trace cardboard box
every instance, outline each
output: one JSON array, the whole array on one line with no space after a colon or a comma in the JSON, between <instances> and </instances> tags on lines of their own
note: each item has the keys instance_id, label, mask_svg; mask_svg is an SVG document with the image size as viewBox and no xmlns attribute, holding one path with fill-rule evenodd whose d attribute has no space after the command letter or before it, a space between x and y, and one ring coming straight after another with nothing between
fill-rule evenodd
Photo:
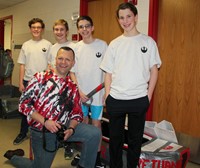
<instances>
[{"instance_id":1,"label":"cardboard box","mask_svg":"<svg viewBox=\"0 0 200 168\"><path fill-rule=\"evenodd\" d=\"M145 122L145 126L144 133L153 137L158 138L169 141L170 142L178 143L177 137L176 136L175 131L172 124L169 122L165 120L164 120L159 123L152 121L147 121Z\"/></svg>"},{"instance_id":2,"label":"cardboard box","mask_svg":"<svg viewBox=\"0 0 200 168\"><path fill-rule=\"evenodd\" d=\"M143 144L142 149L141 156L140 154L139 168L185 168L187 163L190 156L190 152L189 148L184 147L175 143L173 143L163 140L155 138Z\"/></svg>"}]
</instances>

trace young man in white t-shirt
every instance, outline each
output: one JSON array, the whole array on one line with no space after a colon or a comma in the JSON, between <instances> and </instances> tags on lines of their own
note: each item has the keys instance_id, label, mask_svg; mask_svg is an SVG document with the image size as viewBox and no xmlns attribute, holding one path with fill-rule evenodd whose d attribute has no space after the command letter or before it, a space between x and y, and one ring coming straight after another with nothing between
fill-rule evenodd
<instances>
[{"instance_id":1,"label":"young man in white t-shirt","mask_svg":"<svg viewBox=\"0 0 200 168\"><path fill-rule=\"evenodd\" d=\"M28 25L30 29L30 32L33 38L29 40L24 43L23 43L19 56L17 63L18 62L20 66L19 79L19 89L22 93L23 92L28 83L35 73L38 72L42 71L47 69L48 65L50 47L53 45L48 41L42 38L42 36L45 26L44 21L39 18L33 18L33 19L29 21ZM28 126L27 120L25 115L22 115L21 126L20 132L13 142L14 145L20 144L22 142L26 139L27 139L27 135L29 124Z\"/></svg>"},{"instance_id":2,"label":"young man in white t-shirt","mask_svg":"<svg viewBox=\"0 0 200 168\"><path fill-rule=\"evenodd\" d=\"M110 138L109 142L110 164L110 168L123 168L122 151L124 140L124 128L126 116L128 114L128 131L127 168L136 168L138 164L141 150L145 120L145 116L149 106L158 77L158 68L161 66L161 62L157 46L154 40L150 37L139 32L136 27L138 20L137 8L131 3L121 3L117 10L117 16L119 24L124 31L122 35L113 40L109 45L100 67L106 72L105 77L105 85L106 109L109 116L109 134Z\"/></svg>"},{"instance_id":3,"label":"young man in white t-shirt","mask_svg":"<svg viewBox=\"0 0 200 168\"><path fill-rule=\"evenodd\" d=\"M84 123L88 123L89 119L88 116L89 114L89 109L91 113L92 124L100 129L101 129L101 121L103 110L103 103L104 91L102 90L98 92L90 99L87 96L87 94L103 82L103 71L99 67L102 60L105 52L107 48L107 43L102 40L94 38L92 34L94 30L93 20L88 16L80 16L77 21L77 27L78 31L82 38L82 40L76 43L75 50L75 57L76 59L74 67L71 70L71 76L73 80L77 83L82 103L82 108L84 115ZM104 167L101 162L100 155L101 144L100 142L96 163L96 167Z\"/></svg>"}]
</instances>

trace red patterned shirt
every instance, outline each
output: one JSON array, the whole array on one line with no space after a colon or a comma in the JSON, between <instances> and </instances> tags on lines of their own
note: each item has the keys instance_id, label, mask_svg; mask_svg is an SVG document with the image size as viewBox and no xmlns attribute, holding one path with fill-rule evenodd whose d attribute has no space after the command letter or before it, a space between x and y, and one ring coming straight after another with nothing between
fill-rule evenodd
<instances>
[{"instance_id":1,"label":"red patterned shirt","mask_svg":"<svg viewBox=\"0 0 200 168\"><path fill-rule=\"evenodd\" d=\"M67 124L71 119L76 120L81 123L83 119L83 114L81 108L80 96L76 84L71 81L71 80L68 74L65 79L58 77L52 70L50 71L36 73L29 83L25 90L20 98L19 109L20 112L27 116L28 123L32 126L41 130L43 126L42 124L32 119L31 115L36 111L40 113L42 116L47 118L51 120L58 121L63 124Z\"/></svg>"}]
</instances>

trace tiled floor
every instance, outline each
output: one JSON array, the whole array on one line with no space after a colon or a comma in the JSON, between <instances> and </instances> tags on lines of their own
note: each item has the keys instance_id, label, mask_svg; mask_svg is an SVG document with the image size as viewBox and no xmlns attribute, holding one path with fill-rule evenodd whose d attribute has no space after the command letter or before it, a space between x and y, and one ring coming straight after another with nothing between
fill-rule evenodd
<instances>
[{"instance_id":1,"label":"tiled floor","mask_svg":"<svg viewBox=\"0 0 200 168\"><path fill-rule=\"evenodd\" d=\"M29 157L29 139L23 142L22 144L18 145L13 145L13 141L17 134L18 134L20 125L20 119L0 119L0 168L12 168L13 166L9 164L9 161L5 160L7 159L3 157L3 155L7 150L11 149L15 149L20 148L24 149L26 158L27 157ZM71 161L69 161L65 160L63 154L64 154L64 150L60 148L53 163L52 168L75 168L71 166ZM200 168L200 165L192 164L193 163L188 163L186 167L187 168Z\"/></svg>"}]
</instances>

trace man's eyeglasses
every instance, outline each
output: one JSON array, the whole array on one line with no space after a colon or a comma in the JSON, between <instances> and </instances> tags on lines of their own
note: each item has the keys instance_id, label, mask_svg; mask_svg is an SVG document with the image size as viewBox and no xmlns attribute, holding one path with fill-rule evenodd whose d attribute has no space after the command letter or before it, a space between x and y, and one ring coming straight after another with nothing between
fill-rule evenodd
<instances>
[{"instance_id":1,"label":"man's eyeglasses","mask_svg":"<svg viewBox=\"0 0 200 168\"><path fill-rule=\"evenodd\" d=\"M39 27L31 26L31 29L42 29L42 27L41 27L37 26Z\"/></svg>"},{"instance_id":2,"label":"man's eyeglasses","mask_svg":"<svg viewBox=\"0 0 200 168\"><path fill-rule=\"evenodd\" d=\"M81 25L77 27L80 29L87 29L91 27L91 25L89 24L85 25Z\"/></svg>"}]
</instances>

